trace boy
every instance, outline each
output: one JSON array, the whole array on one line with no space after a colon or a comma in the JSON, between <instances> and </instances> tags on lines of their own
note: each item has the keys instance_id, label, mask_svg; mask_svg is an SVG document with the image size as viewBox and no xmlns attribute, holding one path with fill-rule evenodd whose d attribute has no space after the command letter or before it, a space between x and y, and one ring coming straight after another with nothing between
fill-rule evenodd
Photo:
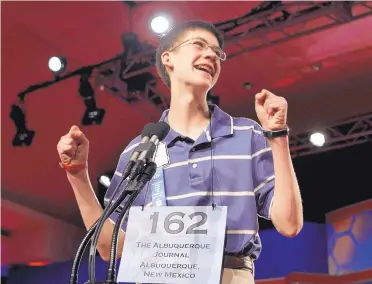
<instances>
[{"instance_id":1,"label":"boy","mask_svg":"<svg viewBox=\"0 0 372 284\"><path fill-rule=\"evenodd\" d=\"M221 70L221 63L227 58L223 50L223 39L213 25L200 21L190 21L171 29L160 41L156 56L156 66L160 76L171 90L171 102L169 110L165 111L160 120L166 121L170 126L170 132L162 142L166 146L169 160L164 169L164 181L167 206L228 205L227 226L227 237L222 284L241 283L254 283L254 268L253 261L258 258L261 248L261 244L258 234L257 215L270 219L281 234L290 237L297 235L303 226L303 219L301 197L290 155L286 120L287 114L287 104L284 98L277 96L264 89L255 96L255 109L262 126L251 120L243 118L233 118L214 105L207 105L206 93L217 83ZM102 210L94 194L85 166L87 162L89 142L82 132L74 125L66 136L62 137L57 147L61 160L73 189L86 227L89 228L101 216ZM100 237L97 249L104 260L109 260L112 230L118 214L112 214L111 221L106 221ZM120 175L133 150L140 141L141 137L136 137L127 147L121 155L116 171L106 195L109 199L120 179ZM134 205L151 205L151 193L146 195L144 189L136 200ZM125 221L120 235L118 253L120 258L124 241L126 223Z\"/></svg>"}]
</instances>

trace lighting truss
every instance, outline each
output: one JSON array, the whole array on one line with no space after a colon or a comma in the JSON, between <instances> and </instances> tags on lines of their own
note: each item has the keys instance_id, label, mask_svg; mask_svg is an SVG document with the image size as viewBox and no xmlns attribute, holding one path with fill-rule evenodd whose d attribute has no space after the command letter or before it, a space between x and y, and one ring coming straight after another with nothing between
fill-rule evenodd
<instances>
[{"instance_id":1,"label":"lighting truss","mask_svg":"<svg viewBox=\"0 0 372 284\"><path fill-rule=\"evenodd\" d=\"M214 24L225 34L226 47L236 45L240 46L240 50L234 53L228 54L229 58L251 51L298 37L304 36L312 33L366 17L372 15L372 2L336 1L291 2L271 1L265 1L265 2L247 14L238 18ZM150 48L141 53L125 55L125 59L127 64L121 75L122 80L137 76L147 72L154 72L154 60L155 48ZM51 81L48 81L30 86L18 95L22 102L27 94L67 79L80 74L84 69L89 68L104 70L105 65L117 62L123 60L123 54L117 56L97 64L86 66L78 69ZM320 20L316 26L310 25L303 25L301 29L292 32L288 29L294 26L308 22L316 19ZM250 42L247 47L240 44L245 39L262 39L261 43L257 43ZM147 67L133 70L133 66L140 62L149 62ZM115 84L124 85L116 81ZM101 77L97 80L104 80Z\"/></svg>"},{"instance_id":2,"label":"lighting truss","mask_svg":"<svg viewBox=\"0 0 372 284\"><path fill-rule=\"evenodd\" d=\"M228 54L228 59L241 54L276 44L350 22L372 15L372 2L336 1L288 2L276 1L264 1L263 3L246 14L238 18L214 24L225 34L226 48L238 46L238 50ZM132 104L135 109L148 117L157 119L160 112L169 106L169 97L157 91L155 77L145 82L144 91L136 92L126 92L128 86L127 81L148 73L155 74L154 62L155 48L149 48L142 52L135 54L125 51L120 55L96 64L83 67L50 81L30 86L18 95L22 103L27 94L80 74L87 68L94 69L95 86L101 89L109 90L111 93ZM121 68L124 61L125 68Z\"/></svg>"},{"instance_id":3,"label":"lighting truss","mask_svg":"<svg viewBox=\"0 0 372 284\"><path fill-rule=\"evenodd\" d=\"M229 45L234 44L239 47L238 51L228 54L229 59L243 53L248 52L283 42L291 39L300 37L360 19L372 15L372 2L335 1L321 2L323 1L303 2L290 2L286 3L268 1L263 8L258 7L248 14L236 19L217 24L220 29L225 32L226 41ZM244 40L245 46L241 45ZM312 22L306 25L305 22ZM233 33L236 30L241 31Z\"/></svg>"},{"instance_id":4,"label":"lighting truss","mask_svg":"<svg viewBox=\"0 0 372 284\"><path fill-rule=\"evenodd\" d=\"M295 38L303 36L329 28L357 20L368 16L372 16L372 2L350 2L344 1L316 2L293 2L285 3L269 1L267 6L263 8L258 8L239 18L215 24L225 35L226 46L236 45L240 46L240 50L234 53L228 54L228 58L234 57L240 54L283 42ZM127 78L138 75L144 72L148 72L153 70L153 65L143 69L131 72L130 69L136 62L147 61L151 62L155 52L154 48L143 53L136 54L127 58L128 66L124 72L123 76ZM303 25L294 31L290 31L290 27L319 19L316 25ZM242 40L253 39L262 39L262 42L253 41L246 46L238 45ZM237 30L243 30L240 32L233 33Z\"/></svg>"},{"instance_id":5,"label":"lighting truss","mask_svg":"<svg viewBox=\"0 0 372 284\"><path fill-rule=\"evenodd\" d=\"M139 54L125 58L124 57L119 61L109 62L100 66L95 73L95 89L104 90L135 107L136 110L149 119L158 119L160 113L169 108L170 102L170 97L159 92L157 86L158 79L153 75L154 71L154 67L152 64L154 54L150 51L143 54ZM134 90L129 86L134 82L137 86L141 85L139 89ZM145 63L150 67L140 68L134 68L137 66ZM139 69L134 71L129 71L132 69ZM122 68L124 62L125 68Z\"/></svg>"},{"instance_id":6,"label":"lighting truss","mask_svg":"<svg viewBox=\"0 0 372 284\"><path fill-rule=\"evenodd\" d=\"M233 46L239 46L239 50L232 53L228 54L228 58L232 58L241 54L283 42L294 38L303 36L372 15L372 2L340 2L336 1L320 2L294 2L285 3L272 1L268 1L263 4L242 17L215 24L225 35L226 47ZM128 79L149 72L155 73L153 60L156 49L150 49L145 52L127 56L126 61L126 67L122 72L121 76L122 80ZM154 95L161 101L158 105L158 110L163 111L163 107L169 105L169 98L163 94L157 93ZM142 62L150 63L144 68L136 68L132 72L131 68ZM317 20L317 26L311 25L304 25L305 22ZM124 84L116 79L114 89L118 89L117 86ZM105 80L97 76L98 84ZM301 25L301 28L293 29L293 27ZM250 42L249 39L255 39ZM245 46L242 45L244 40Z\"/></svg>"},{"instance_id":7,"label":"lighting truss","mask_svg":"<svg viewBox=\"0 0 372 284\"><path fill-rule=\"evenodd\" d=\"M314 131L323 133L325 136L325 144L321 147L314 146L309 140L310 136L313 132L309 132L290 136L290 149L292 158L338 149L356 145L372 141L372 113L352 118L332 124Z\"/></svg>"}]
</instances>

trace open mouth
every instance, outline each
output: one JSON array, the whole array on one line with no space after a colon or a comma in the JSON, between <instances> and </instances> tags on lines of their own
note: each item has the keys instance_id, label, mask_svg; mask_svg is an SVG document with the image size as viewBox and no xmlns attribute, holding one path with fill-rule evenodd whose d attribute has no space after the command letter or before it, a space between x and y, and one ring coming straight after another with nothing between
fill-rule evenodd
<instances>
[{"instance_id":1,"label":"open mouth","mask_svg":"<svg viewBox=\"0 0 372 284\"><path fill-rule=\"evenodd\" d=\"M198 70L203 71L207 73L213 78L214 74L214 72L212 68L206 65L195 65L197 66L193 66Z\"/></svg>"}]
</instances>

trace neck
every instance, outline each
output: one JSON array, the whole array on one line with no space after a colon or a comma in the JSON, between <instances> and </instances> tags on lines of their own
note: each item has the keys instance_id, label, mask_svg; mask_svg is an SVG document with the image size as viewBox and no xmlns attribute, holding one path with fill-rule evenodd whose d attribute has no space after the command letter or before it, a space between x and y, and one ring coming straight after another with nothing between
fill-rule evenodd
<instances>
[{"instance_id":1,"label":"neck","mask_svg":"<svg viewBox=\"0 0 372 284\"><path fill-rule=\"evenodd\" d=\"M210 119L209 109L207 103L206 99L206 95L202 92L197 93L187 90L180 90L173 87L171 90L171 103L169 112L168 117L168 121L171 128L182 135L189 137L195 140L199 137L203 130L205 130L209 123Z\"/></svg>"}]
</instances>

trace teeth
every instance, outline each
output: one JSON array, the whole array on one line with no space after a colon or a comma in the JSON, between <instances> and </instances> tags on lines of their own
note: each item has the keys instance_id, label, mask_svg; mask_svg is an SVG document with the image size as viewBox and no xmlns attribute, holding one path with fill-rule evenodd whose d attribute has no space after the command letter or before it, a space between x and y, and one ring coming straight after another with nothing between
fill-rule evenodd
<instances>
[{"instance_id":1,"label":"teeth","mask_svg":"<svg viewBox=\"0 0 372 284\"><path fill-rule=\"evenodd\" d=\"M213 75L213 70L210 70L212 69L208 66L204 65L199 65L195 66L197 69L205 71L211 75L212 77Z\"/></svg>"}]
</instances>

